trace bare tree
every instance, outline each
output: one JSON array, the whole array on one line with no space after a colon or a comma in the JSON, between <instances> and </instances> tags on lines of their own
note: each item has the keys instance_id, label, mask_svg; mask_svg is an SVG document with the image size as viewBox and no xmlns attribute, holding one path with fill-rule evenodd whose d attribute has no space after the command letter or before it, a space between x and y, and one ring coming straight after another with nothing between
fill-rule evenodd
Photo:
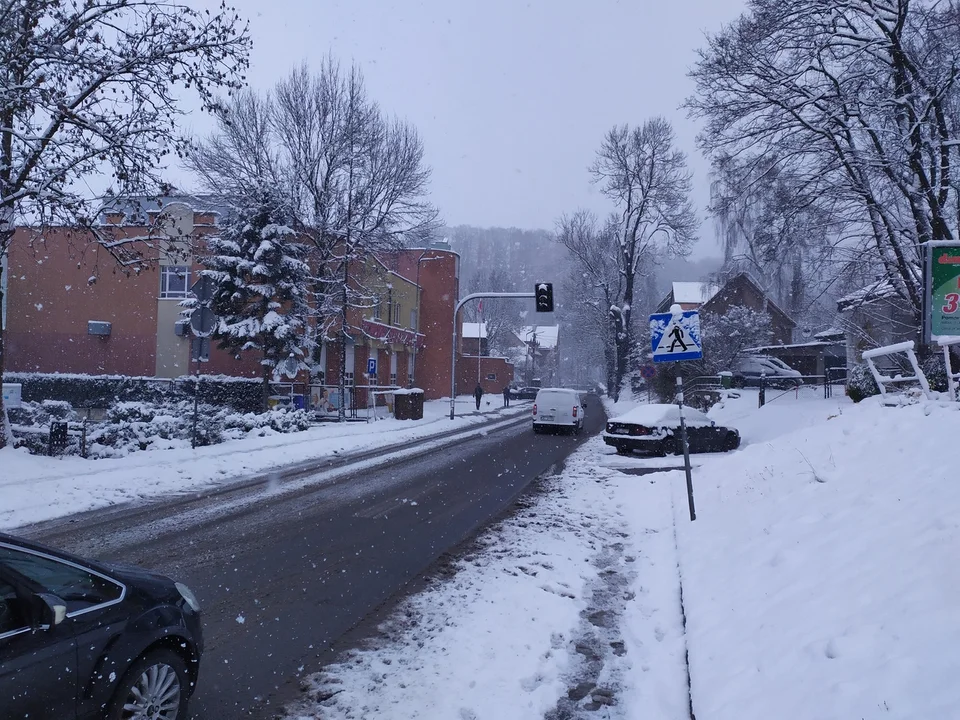
<instances>
[{"instance_id":1,"label":"bare tree","mask_svg":"<svg viewBox=\"0 0 960 720\"><path fill-rule=\"evenodd\" d=\"M693 114L707 120L699 145L716 161L733 156L746 163L767 155L801 184L828 199L861 261L874 261L919 324L922 305L921 243L955 238L960 202L957 193L957 74L960 67L960 25L955 5L921 0L849 0L840 4L823 0L751 0L747 14L708 40L692 73L698 93L686 103Z\"/></svg>"},{"instance_id":2,"label":"bare tree","mask_svg":"<svg viewBox=\"0 0 960 720\"><path fill-rule=\"evenodd\" d=\"M315 74L302 65L267 94L240 94L229 105L217 132L207 139L198 141L187 161L209 191L228 196L246 193L267 178L291 198L298 229L309 239L312 272L311 301L319 337L347 342L347 308L371 306L373 297L350 270L351 262L370 253L398 248L408 240L426 238L436 227L437 211L426 201L430 171L424 162L422 142L415 128L406 121L387 118L367 93L361 71L355 64L345 71L329 56ZM345 385L345 352L341 352L340 385Z\"/></svg>"},{"instance_id":3,"label":"bare tree","mask_svg":"<svg viewBox=\"0 0 960 720\"><path fill-rule=\"evenodd\" d=\"M585 210L579 210L569 216L562 216L558 223L557 239L570 253L572 264L569 292L571 312L577 323L602 339L607 392L615 397L622 377L618 377L617 356L617 332L620 315L612 310L617 307L624 290L624 278L617 264L618 254L616 230L611 223L601 225L594 214Z\"/></svg>"},{"instance_id":4,"label":"bare tree","mask_svg":"<svg viewBox=\"0 0 960 720\"><path fill-rule=\"evenodd\" d=\"M608 132L590 169L594 181L616 208L603 231L598 231L595 220L586 214L578 213L571 218L561 220L559 238L594 281L604 301L614 348L611 392L615 398L628 371L631 356L636 350L636 332L632 318L638 279L652 271L656 251L684 255L695 240L698 222L689 199L691 180L684 154L674 147L673 128L664 118L655 117L634 128L625 125L615 127Z\"/></svg>"},{"instance_id":5,"label":"bare tree","mask_svg":"<svg viewBox=\"0 0 960 720\"><path fill-rule=\"evenodd\" d=\"M249 50L249 35L232 9L224 7L218 13L201 13L178 3L141 0L102 0L70 4L57 0L0 0L0 259L10 249L18 222L35 226L54 224L86 229L118 260L129 265L149 260L139 255L142 244L102 236L97 223L99 204L83 193L81 179L93 175L109 178L117 194L142 193L158 185L163 161L172 152L183 152L184 142L178 138L177 120L184 113L176 101L177 87L197 91L206 110L219 110L215 94L222 88L240 88ZM0 403L4 432L0 434L0 448L11 438L5 411ZM0 379L4 368L3 327L0 323Z\"/></svg>"}]
</instances>

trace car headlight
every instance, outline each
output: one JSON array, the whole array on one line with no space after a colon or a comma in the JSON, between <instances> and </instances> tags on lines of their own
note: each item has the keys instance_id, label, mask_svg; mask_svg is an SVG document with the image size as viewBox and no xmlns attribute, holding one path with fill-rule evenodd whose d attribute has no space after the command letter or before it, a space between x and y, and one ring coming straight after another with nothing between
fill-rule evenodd
<instances>
[{"instance_id":1,"label":"car headlight","mask_svg":"<svg viewBox=\"0 0 960 720\"><path fill-rule=\"evenodd\" d=\"M193 611L199 613L200 609L199 603L195 595L188 587L181 583L176 582L175 587L183 599Z\"/></svg>"}]
</instances>

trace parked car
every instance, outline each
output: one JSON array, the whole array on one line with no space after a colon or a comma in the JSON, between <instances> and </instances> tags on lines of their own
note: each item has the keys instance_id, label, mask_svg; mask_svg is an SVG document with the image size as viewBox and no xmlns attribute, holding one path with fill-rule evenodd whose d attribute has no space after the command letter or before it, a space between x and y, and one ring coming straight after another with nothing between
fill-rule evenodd
<instances>
[{"instance_id":1,"label":"parked car","mask_svg":"<svg viewBox=\"0 0 960 720\"><path fill-rule=\"evenodd\" d=\"M781 387L786 388L795 387L802 383L802 374L777 358L766 356L752 356L741 359L733 373L733 387L759 387L761 376L765 376L765 382L771 387Z\"/></svg>"},{"instance_id":2,"label":"parked car","mask_svg":"<svg viewBox=\"0 0 960 720\"><path fill-rule=\"evenodd\" d=\"M583 427L585 409L579 392L573 389L557 388L541 388L537 394L533 406L533 429L536 434L549 430L569 429L577 435Z\"/></svg>"},{"instance_id":3,"label":"parked car","mask_svg":"<svg viewBox=\"0 0 960 720\"><path fill-rule=\"evenodd\" d=\"M149 718L153 720L186 720L188 699L195 688L203 645L198 601L188 588L166 577L140 569L91 561L0 533L0 719L37 718L63 720L119 720L127 718Z\"/></svg>"},{"instance_id":4,"label":"parked car","mask_svg":"<svg viewBox=\"0 0 960 720\"><path fill-rule=\"evenodd\" d=\"M512 398L522 400L534 400L541 388L535 387L522 387L512 391Z\"/></svg>"},{"instance_id":5,"label":"parked car","mask_svg":"<svg viewBox=\"0 0 960 720\"><path fill-rule=\"evenodd\" d=\"M671 453L682 454L683 450L681 438L679 409L677 405L667 404L651 404L640 406L607 422L603 438L605 443L615 448L619 454L629 454L636 451L659 455ZM736 449L740 444L740 435L736 429L719 426L702 412L684 405L684 419L687 429L690 453L718 452Z\"/></svg>"}]
</instances>

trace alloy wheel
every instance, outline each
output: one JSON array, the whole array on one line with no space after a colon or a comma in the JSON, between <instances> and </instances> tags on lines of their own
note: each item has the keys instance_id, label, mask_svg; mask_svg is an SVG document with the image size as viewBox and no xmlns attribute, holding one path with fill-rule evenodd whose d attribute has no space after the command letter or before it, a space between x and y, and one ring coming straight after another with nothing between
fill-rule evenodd
<instances>
[{"instance_id":1,"label":"alloy wheel","mask_svg":"<svg viewBox=\"0 0 960 720\"><path fill-rule=\"evenodd\" d=\"M122 717L126 720L176 720L180 707L181 691L180 680L174 668L164 663L157 663L146 668L131 688L124 702Z\"/></svg>"}]
</instances>

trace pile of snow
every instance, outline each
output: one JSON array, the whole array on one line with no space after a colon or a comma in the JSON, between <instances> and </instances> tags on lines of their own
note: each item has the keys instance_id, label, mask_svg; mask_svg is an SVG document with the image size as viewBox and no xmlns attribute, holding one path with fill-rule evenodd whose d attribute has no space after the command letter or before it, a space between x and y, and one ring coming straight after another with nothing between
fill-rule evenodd
<instances>
[{"instance_id":1,"label":"pile of snow","mask_svg":"<svg viewBox=\"0 0 960 720\"><path fill-rule=\"evenodd\" d=\"M960 695L955 681L960 673L960 656L953 649L960 641L958 548L960 544L960 486L946 450L953 445L960 422L957 406L922 405L883 409L875 399L862 402L823 401L766 406L758 411L742 404L717 409L715 416L738 422L746 441L742 450L704 463L694 476L698 517L693 524L685 519L682 473L663 474L673 485L687 625L694 713L710 720L746 720L786 716L827 720L953 717Z\"/></svg>"}]
</instances>

